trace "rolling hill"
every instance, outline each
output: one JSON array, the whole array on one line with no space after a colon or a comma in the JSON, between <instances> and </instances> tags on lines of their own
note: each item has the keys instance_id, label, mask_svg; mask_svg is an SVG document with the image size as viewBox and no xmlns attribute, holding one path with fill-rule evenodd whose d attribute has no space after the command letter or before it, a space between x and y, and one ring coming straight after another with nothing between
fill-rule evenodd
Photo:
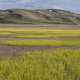
<instances>
[{"instance_id":1,"label":"rolling hill","mask_svg":"<svg viewBox=\"0 0 80 80\"><path fill-rule=\"evenodd\" d=\"M43 9L45 10L40 9L36 10L32 10L18 9L8 9L6 10L0 10L0 23L6 23L21 24L37 24L41 23L50 24L80 24L80 14L78 14L68 11L56 9Z\"/></svg>"}]
</instances>

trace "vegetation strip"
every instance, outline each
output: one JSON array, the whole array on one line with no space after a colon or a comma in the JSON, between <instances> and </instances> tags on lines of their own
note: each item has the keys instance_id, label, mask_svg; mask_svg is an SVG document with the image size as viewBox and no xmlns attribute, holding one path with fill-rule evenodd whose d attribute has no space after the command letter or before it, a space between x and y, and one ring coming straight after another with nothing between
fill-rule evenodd
<instances>
[{"instance_id":1,"label":"vegetation strip","mask_svg":"<svg viewBox=\"0 0 80 80\"><path fill-rule=\"evenodd\" d=\"M9 45L22 46L79 46L80 44L80 40L72 40L74 41L70 40L63 40L65 41L61 40L63 41L58 40L60 41L52 40L17 40L13 39L15 40L8 40L0 41L0 44L3 45Z\"/></svg>"}]
</instances>

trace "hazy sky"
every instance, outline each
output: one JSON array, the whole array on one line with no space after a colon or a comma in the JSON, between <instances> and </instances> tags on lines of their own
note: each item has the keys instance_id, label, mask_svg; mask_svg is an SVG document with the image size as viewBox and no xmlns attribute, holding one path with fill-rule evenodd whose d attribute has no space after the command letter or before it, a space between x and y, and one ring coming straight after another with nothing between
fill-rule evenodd
<instances>
[{"instance_id":1,"label":"hazy sky","mask_svg":"<svg viewBox=\"0 0 80 80\"><path fill-rule=\"evenodd\" d=\"M14 8L26 8L30 9L43 8L52 8L63 9L75 11L80 12L80 0L0 0L0 9Z\"/></svg>"}]
</instances>

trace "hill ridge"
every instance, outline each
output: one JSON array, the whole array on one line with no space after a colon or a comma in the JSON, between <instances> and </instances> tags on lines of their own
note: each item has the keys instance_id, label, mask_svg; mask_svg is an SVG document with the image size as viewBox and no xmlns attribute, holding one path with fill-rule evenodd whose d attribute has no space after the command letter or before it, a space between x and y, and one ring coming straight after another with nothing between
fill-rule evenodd
<instances>
[{"instance_id":1,"label":"hill ridge","mask_svg":"<svg viewBox=\"0 0 80 80\"><path fill-rule=\"evenodd\" d=\"M80 14L77 14L69 11L57 9L41 9L33 10L19 9L9 9L5 10L0 10L0 23L6 23L10 24L8 23L19 24L37 24L41 23L48 24L80 24Z\"/></svg>"}]
</instances>

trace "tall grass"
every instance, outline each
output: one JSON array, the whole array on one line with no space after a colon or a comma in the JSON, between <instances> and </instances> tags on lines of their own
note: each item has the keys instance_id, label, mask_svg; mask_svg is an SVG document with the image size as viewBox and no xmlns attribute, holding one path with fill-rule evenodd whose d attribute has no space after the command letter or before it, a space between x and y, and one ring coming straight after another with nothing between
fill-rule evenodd
<instances>
[{"instance_id":1,"label":"tall grass","mask_svg":"<svg viewBox=\"0 0 80 80\"><path fill-rule=\"evenodd\" d=\"M29 52L23 55L16 58L9 58L9 57L4 59L0 59L0 80L80 80L80 50L63 49L62 49L58 49L54 50L40 51L33 52Z\"/></svg>"}]
</instances>

